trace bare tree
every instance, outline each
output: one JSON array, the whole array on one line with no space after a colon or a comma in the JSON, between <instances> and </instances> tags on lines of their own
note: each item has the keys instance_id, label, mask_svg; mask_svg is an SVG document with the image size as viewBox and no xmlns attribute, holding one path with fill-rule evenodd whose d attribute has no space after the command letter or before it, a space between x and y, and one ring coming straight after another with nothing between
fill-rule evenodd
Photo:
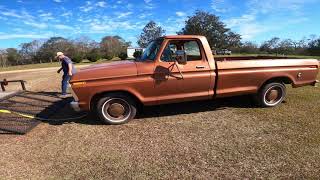
<instances>
[{"instance_id":1,"label":"bare tree","mask_svg":"<svg viewBox=\"0 0 320 180\"><path fill-rule=\"evenodd\" d=\"M42 63L41 58L38 57L38 53L41 46L42 46L43 42L38 40L33 40L32 42L26 43L22 43L20 46L20 52L19 52L24 62L23 62L24 64L37 63Z\"/></svg>"},{"instance_id":2,"label":"bare tree","mask_svg":"<svg viewBox=\"0 0 320 180\"><path fill-rule=\"evenodd\" d=\"M121 52L126 52L127 47L130 45L130 42L127 42L122 38L118 36L107 36L103 38L100 44L101 50L103 54L103 56L109 59L113 57L119 56Z\"/></svg>"},{"instance_id":3,"label":"bare tree","mask_svg":"<svg viewBox=\"0 0 320 180\"><path fill-rule=\"evenodd\" d=\"M8 65L7 56L7 52L4 50L0 50L0 66L3 67L7 67Z\"/></svg>"},{"instance_id":4,"label":"bare tree","mask_svg":"<svg viewBox=\"0 0 320 180\"><path fill-rule=\"evenodd\" d=\"M150 21L143 29L143 30L139 37L138 42L137 42L139 46L144 48L147 47L150 42L164 35L165 31L161 26L157 26L157 25L154 21Z\"/></svg>"}]
</instances>

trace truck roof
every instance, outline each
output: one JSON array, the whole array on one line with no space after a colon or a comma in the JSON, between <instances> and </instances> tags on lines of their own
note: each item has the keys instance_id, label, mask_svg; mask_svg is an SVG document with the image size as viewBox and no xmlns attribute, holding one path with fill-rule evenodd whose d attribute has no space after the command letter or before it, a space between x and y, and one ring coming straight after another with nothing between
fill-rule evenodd
<instances>
[{"instance_id":1,"label":"truck roof","mask_svg":"<svg viewBox=\"0 0 320 180\"><path fill-rule=\"evenodd\" d=\"M163 38L172 39L189 38L200 38L198 39L204 38L204 36L196 35L166 35L168 36L163 36Z\"/></svg>"}]
</instances>

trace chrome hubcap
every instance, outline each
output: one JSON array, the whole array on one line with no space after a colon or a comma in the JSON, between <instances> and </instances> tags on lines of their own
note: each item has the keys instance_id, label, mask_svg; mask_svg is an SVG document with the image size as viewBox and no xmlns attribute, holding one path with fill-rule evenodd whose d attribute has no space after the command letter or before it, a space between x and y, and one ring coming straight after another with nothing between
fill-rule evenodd
<instances>
[{"instance_id":1,"label":"chrome hubcap","mask_svg":"<svg viewBox=\"0 0 320 180\"><path fill-rule=\"evenodd\" d=\"M102 113L104 117L110 121L119 122L126 121L130 116L131 110L130 106L125 100L118 98L111 98L104 103L102 107Z\"/></svg>"},{"instance_id":2,"label":"chrome hubcap","mask_svg":"<svg viewBox=\"0 0 320 180\"><path fill-rule=\"evenodd\" d=\"M271 103L273 103L277 100L279 96L279 92L277 90L273 89L269 91L267 95L267 101Z\"/></svg>"},{"instance_id":3,"label":"chrome hubcap","mask_svg":"<svg viewBox=\"0 0 320 180\"><path fill-rule=\"evenodd\" d=\"M123 105L119 103L113 103L113 105L112 103L108 109L108 113L113 117L118 118L122 116L123 116L124 112L125 114L125 109Z\"/></svg>"},{"instance_id":4,"label":"chrome hubcap","mask_svg":"<svg viewBox=\"0 0 320 180\"><path fill-rule=\"evenodd\" d=\"M270 87L266 92L264 98L266 104L271 105L275 105L279 103L283 98L283 89L279 86L272 86L274 87Z\"/></svg>"}]
</instances>

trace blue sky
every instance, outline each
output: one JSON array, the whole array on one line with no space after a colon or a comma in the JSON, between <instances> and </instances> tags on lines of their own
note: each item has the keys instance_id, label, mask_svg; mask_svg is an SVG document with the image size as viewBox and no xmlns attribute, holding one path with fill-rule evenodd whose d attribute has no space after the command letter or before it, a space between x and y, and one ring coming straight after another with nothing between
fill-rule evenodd
<instances>
[{"instance_id":1,"label":"blue sky","mask_svg":"<svg viewBox=\"0 0 320 180\"><path fill-rule=\"evenodd\" d=\"M34 39L45 39L52 36L62 36L68 38L75 38L81 36L87 36L99 42L103 36L110 35L120 35L128 41L132 41L135 46L137 38L145 24L150 20L154 20L166 30L166 34L174 34L184 26L185 19L197 10L204 10L220 16L222 21L230 28L234 31L242 35L243 41L252 41L260 43L275 36L282 38L300 39L305 36L307 37L311 34L320 35L320 0L246 0L242 1L232 0L122 0L89 0L85 1L77 0L0 0L0 48L14 47L18 47L20 43L28 42Z\"/></svg>"}]
</instances>

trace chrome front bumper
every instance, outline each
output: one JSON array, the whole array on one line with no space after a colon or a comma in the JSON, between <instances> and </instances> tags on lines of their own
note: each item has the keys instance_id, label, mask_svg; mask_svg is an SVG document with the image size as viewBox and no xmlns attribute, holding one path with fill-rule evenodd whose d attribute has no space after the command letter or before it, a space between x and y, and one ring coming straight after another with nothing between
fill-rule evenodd
<instances>
[{"instance_id":1,"label":"chrome front bumper","mask_svg":"<svg viewBox=\"0 0 320 180\"><path fill-rule=\"evenodd\" d=\"M70 104L70 105L74 111L78 112L82 111L81 110L79 106L79 103L75 101L72 101Z\"/></svg>"},{"instance_id":2,"label":"chrome front bumper","mask_svg":"<svg viewBox=\"0 0 320 180\"><path fill-rule=\"evenodd\" d=\"M71 102L70 105L73 110L77 112L80 112L81 110L79 105L79 101L78 103L79 99L78 96L76 94L73 90L70 84L69 83L69 88L71 93L74 100L74 101Z\"/></svg>"},{"instance_id":3,"label":"chrome front bumper","mask_svg":"<svg viewBox=\"0 0 320 180\"><path fill-rule=\"evenodd\" d=\"M73 90L71 86L72 85L69 85L70 91L74 99L75 100L71 102L70 105L73 110L77 112L80 112L81 110L79 106L79 101L78 103L79 100L77 96Z\"/></svg>"}]
</instances>

